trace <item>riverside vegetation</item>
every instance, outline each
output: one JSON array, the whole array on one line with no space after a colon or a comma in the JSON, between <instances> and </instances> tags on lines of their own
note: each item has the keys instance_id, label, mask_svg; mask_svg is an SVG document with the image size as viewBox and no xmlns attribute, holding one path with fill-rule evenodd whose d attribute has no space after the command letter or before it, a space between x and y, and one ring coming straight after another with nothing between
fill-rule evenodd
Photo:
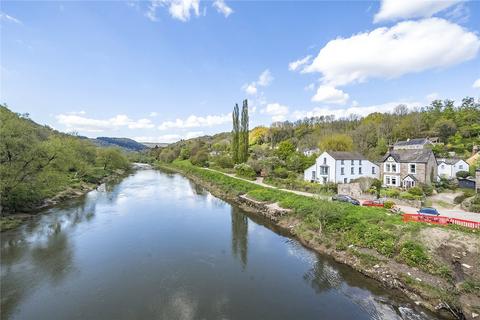
<instances>
[{"instance_id":1,"label":"riverside vegetation","mask_svg":"<svg viewBox=\"0 0 480 320\"><path fill-rule=\"evenodd\" d=\"M105 148L97 147L87 140L73 135L63 134L48 127L39 125L29 119L28 114L18 114L9 110L6 105L0 105L0 161L1 229L5 230L17 226L25 216L11 213L28 212L45 205L47 199L56 197L65 198L81 194L91 189L107 177L115 175L120 175L128 171L130 164L126 155L118 149L111 147Z\"/></svg>"},{"instance_id":2,"label":"riverside vegetation","mask_svg":"<svg viewBox=\"0 0 480 320\"><path fill-rule=\"evenodd\" d=\"M358 270L382 281L382 275L375 274L374 266L380 269L384 267L393 275L389 284L401 289L423 300L425 304L431 308L442 305L457 315L462 312L467 313L478 313L480 304L480 275L478 271L470 272L460 272L453 262L450 254L443 255L442 250L450 253L452 249L448 243L441 247L433 247L426 235L439 231L443 236L464 239L474 246L470 250L463 248L470 259L478 262L480 237L476 231L455 227L439 227L416 223L403 223L401 216L387 213L386 209L362 207L322 200L264 187L228 176L221 173L193 166L188 160L177 160L171 163L157 163L157 167L182 173L197 180L223 197L235 201L242 194L254 200L269 203L277 203L280 207L291 210L290 214L283 215L276 224L285 227L296 237L305 244L321 252L329 253L340 258L342 262L352 265Z\"/></svg>"}]
</instances>

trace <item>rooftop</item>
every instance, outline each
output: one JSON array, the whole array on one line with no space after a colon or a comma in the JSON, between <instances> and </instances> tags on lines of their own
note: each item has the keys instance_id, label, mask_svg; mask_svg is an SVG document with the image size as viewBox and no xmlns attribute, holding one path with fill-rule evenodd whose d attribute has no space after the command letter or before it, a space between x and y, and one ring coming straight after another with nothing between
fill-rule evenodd
<instances>
[{"instance_id":1,"label":"rooftop","mask_svg":"<svg viewBox=\"0 0 480 320\"><path fill-rule=\"evenodd\" d=\"M421 145L429 143L432 143L426 138L418 138L414 139L408 139L404 141L399 141L394 144L394 146L406 146L417 145Z\"/></svg>"},{"instance_id":2,"label":"rooftop","mask_svg":"<svg viewBox=\"0 0 480 320\"><path fill-rule=\"evenodd\" d=\"M414 162L426 163L433 154L432 150L428 149L404 149L402 150L395 150L387 152L382 159L382 162L386 161L386 159L390 156L394 158L396 162L409 162L416 163Z\"/></svg>"},{"instance_id":3,"label":"rooftop","mask_svg":"<svg viewBox=\"0 0 480 320\"><path fill-rule=\"evenodd\" d=\"M334 159L339 160L367 160L366 157L361 154L357 152L353 152L335 151L327 151L327 153L331 155Z\"/></svg>"}]
</instances>

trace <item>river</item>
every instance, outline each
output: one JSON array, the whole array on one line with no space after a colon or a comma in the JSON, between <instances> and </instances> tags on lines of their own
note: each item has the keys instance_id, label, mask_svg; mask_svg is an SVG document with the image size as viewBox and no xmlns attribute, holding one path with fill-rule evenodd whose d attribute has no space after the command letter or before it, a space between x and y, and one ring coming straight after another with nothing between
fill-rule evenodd
<instances>
[{"instance_id":1,"label":"river","mask_svg":"<svg viewBox=\"0 0 480 320\"><path fill-rule=\"evenodd\" d=\"M85 196L48 210L20 228L2 233L1 240L1 319L286 319L435 319L432 315L415 307L415 304L346 266L336 263L327 257L318 255L303 247L296 241L272 231L267 222L248 215L236 206L216 198L204 189L178 174L169 174L149 169L137 171L122 181L91 192Z\"/></svg>"}]
</instances>

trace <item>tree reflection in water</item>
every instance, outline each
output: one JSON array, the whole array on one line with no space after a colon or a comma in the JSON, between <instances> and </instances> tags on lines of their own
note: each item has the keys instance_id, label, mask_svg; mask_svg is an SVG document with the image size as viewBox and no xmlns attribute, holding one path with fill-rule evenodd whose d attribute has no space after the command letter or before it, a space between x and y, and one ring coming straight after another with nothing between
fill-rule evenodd
<instances>
[{"instance_id":1,"label":"tree reflection in water","mask_svg":"<svg viewBox=\"0 0 480 320\"><path fill-rule=\"evenodd\" d=\"M248 250L248 219L246 215L241 212L239 208L232 206L231 209L232 238L232 251L233 255L239 257L241 261L243 270L245 269L247 264Z\"/></svg>"}]
</instances>

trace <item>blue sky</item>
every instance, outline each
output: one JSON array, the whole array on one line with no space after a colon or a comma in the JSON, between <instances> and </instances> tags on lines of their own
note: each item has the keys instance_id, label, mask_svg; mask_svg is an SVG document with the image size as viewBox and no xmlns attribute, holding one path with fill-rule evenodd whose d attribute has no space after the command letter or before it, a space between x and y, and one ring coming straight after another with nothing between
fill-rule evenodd
<instances>
[{"instance_id":1,"label":"blue sky","mask_svg":"<svg viewBox=\"0 0 480 320\"><path fill-rule=\"evenodd\" d=\"M251 127L279 120L294 120L306 116L334 114L338 117L353 114L365 115L375 111L389 111L396 105L404 103L411 107L427 105L434 98L450 98L458 101L465 96L480 97L480 2L384 0L380 2L311 1L299 2L275 1L245 1L155 0L151 1L134 1L34 2L2 1L1 13L0 100L16 112L28 112L33 120L63 131L76 131L83 135L129 137L145 141L170 142L183 138L231 130L230 112L234 104L248 97L251 109Z\"/></svg>"}]
</instances>

